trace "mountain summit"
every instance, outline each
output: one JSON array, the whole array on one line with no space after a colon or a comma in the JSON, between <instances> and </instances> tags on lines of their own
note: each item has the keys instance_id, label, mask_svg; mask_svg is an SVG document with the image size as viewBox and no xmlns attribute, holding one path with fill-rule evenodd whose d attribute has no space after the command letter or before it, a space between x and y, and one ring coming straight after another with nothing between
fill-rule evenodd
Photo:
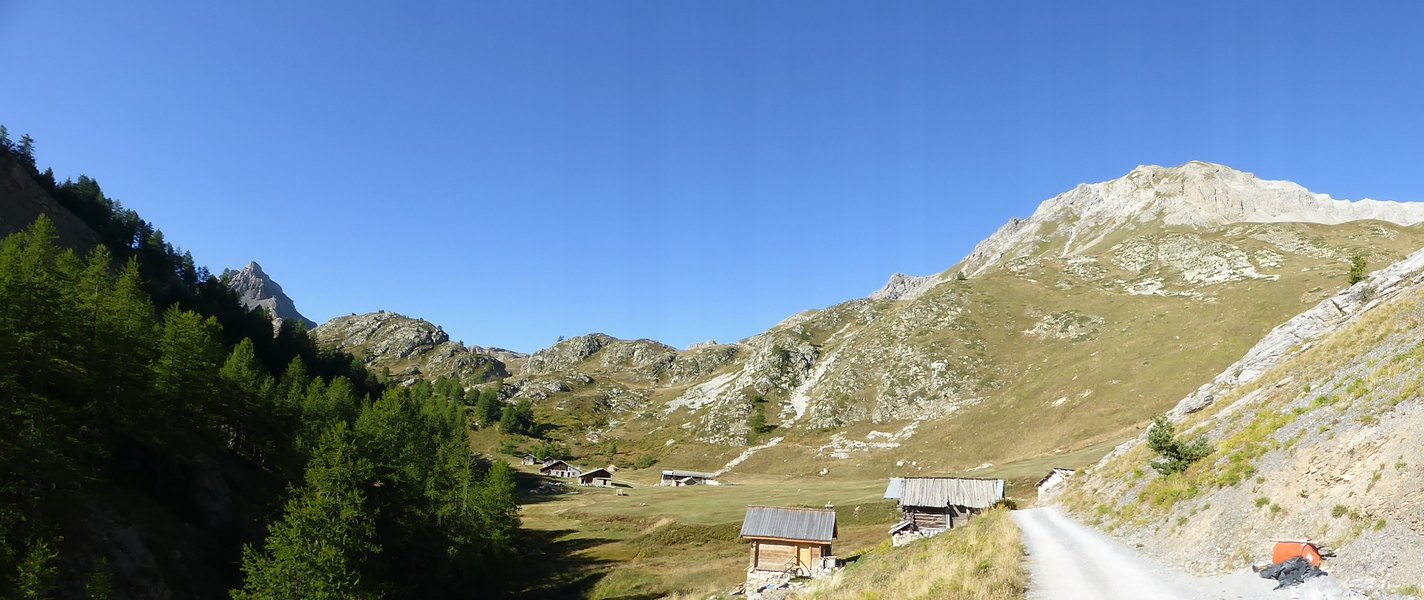
<instances>
[{"instance_id":1,"label":"mountain summit","mask_svg":"<svg viewBox=\"0 0 1424 600\"><path fill-rule=\"evenodd\" d=\"M283 292L282 288L265 273L256 261L249 262L241 271L228 271L223 274L223 278L237 295L245 308L261 307L266 309L277 325L286 320L295 320L305 325L307 329L315 328L317 324L299 313L291 299Z\"/></svg>"},{"instance_id":2,"label":"mountain summit","mask_svg":"<svg viewBox=\"0 0 1424 600\"><path fill-rule=\"evenodd\" d=\"M1076 256L1106 240L1110 235L1150 223L1176 229L1211 230L1234 224L1257 223L1299 223L1335 225L1356 221L1377 220L1405 227L1424 221L1424 203L1369 200L1347 201L1312 192L1293 182L1265 180L1223 165L1194 161L1176 167L1140 166L1120 178L1096 184L1082 184L1042 203L1029 219L1013 219L977 246L964 261L963 271L974 276L1006 261L1027 256L1047 247L1059 258Z\"/></svg>"}]
</instances>

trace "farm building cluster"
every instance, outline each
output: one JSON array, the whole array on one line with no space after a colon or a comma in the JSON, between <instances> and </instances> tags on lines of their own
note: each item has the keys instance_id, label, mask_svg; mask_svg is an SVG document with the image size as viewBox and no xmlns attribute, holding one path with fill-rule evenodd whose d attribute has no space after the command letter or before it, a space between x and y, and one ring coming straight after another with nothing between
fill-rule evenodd
<instances>
[{"instance_id":1,"label":"farm building cluster","mask_svg":"<svg viewBox=\"0 0 1424 600\"><path fill-rule=\"evenodd\" d=\"M541 474L553 477L577 479L579 485L594 487L614 487L612 476L617 467L612 466L586 470L562 460L552 459L543 462L539 469ZM538 458L526 454L522 464L529 465L538 464Z\"/></svg>"},{"instance_id":2,"label":"farm building cluster","mask_svg":"<svg viewBox=\"0 0 1424 600\"><path fill-rule=\"evenodd\" d=\"M833 552L833 543L838 534L836 510L828 503L824 508L747 506L739 537L750 542L750 559L745 587L750 598L756 591L776 588L796 577L823 577L844 565ZM1005 480L952 477L896 477L889 480L883 498L897 502L900 521L888 530L893 546L897 547L962 526L975 516L1003 502L1005 497ZM576 478L583 486L612 487L613 466L586 471L563 460L540 461L534 455L526 455L524 465L539 465L539 473L553 477ZM662 470L659 486L674 487L721 484L713 473L678 470ZM1063 468L1054 468L1036 484L1040 502L1049 501L1062 492L1075 471Z\"/></svg>"}]
</instances>

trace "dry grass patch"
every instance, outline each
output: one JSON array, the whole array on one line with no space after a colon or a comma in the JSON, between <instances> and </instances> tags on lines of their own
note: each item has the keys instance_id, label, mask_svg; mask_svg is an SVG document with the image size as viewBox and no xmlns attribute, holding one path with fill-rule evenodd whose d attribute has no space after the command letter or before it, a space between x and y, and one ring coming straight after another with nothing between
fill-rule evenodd
<instances>
[{"instance_id":1,"label":"dry grass patch","mask_svg":"<svg viewBox=\"0 0 1424 600\"><path fill-rule=\"evenodd\" d=\"M1007 510L995 509L975 518L966 526L927 540L916 542L902 548L891 548L887 542L865 554L843 571L815 584L799 597L826 600L851 599L887 599L950 598L969 600L1003 600L1024 598L1027 580L1023 565L1024 550L1018 528L1012 521Z\"/></svg>"}]
</instances>

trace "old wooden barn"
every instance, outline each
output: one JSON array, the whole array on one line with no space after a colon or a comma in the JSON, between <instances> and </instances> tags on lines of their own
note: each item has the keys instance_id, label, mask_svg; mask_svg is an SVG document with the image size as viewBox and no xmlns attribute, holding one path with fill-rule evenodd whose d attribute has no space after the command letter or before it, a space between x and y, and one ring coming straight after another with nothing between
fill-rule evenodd
<instances>
[{"instance_id":1,"label":"old wooden barn","mask_svg":"<svg viewBox=\"0 0 1424 600\"><path fill-rule=\"evenodd\" d=\"M941 477L901 477L897 491L893 479L886 495L891 496L892 489L897 493L903 520L891 528L890 532L897 545L916 537L929 537L951 528L963 525L969 518L991 507L1004 498L1004 481L997 479L976 479Z\"/></svg>"},{"instance_id":2,"label":"old wooden barn","mask_svg":"<svg viewBox=\"0 0 1424 600\"><path fill-rule=\"evenodd\" d=\"M793 508L748 506L740 536L751 541L751 559L749 571L775 572L801 576L816 576L834 567L835 559L832 550L832 542L837 535L836 514L834 508Z\"/></svg>"}]
</instances>

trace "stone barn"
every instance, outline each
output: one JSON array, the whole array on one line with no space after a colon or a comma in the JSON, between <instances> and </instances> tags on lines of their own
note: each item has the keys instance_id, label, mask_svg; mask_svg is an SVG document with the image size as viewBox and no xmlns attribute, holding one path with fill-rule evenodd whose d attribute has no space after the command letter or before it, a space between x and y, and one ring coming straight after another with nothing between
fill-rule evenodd
<instances>
[{"instance_id":1,"label":"stone barn","mask_svg":"<svg viewBox=\"0 0 1424 600\"><path fill-rule=\"evenodd\" d=\"M660 485L678 487L696 485L719 485L720 483L715 479L713 474L709 473L692 471L672 470L665 470L661 472Z\"/></svg>"},{"instance_id":2,"label":"stone barn","mask_svg":"<svg viewBox=\"0 0 1424 600\"><path fill-rule=\"evenodd\" d=\"M1057 497L1065 488L1068 481L1076 471L1063 468L1053 468L1048 474L1036 483L1039 503L1045 503Z\"/></svg>"},{"instance_id":3,"label":"stone barn","mask_svg":"<svg viewBox=\"0 0 1424 600\"><path fill-rule=\"evenodd\" d=\"M898 491L902 520L889 530L894 545L899 546L918 538L931 537L951 528L963 525L974 515L986 510L1004 498L1004 481L997 479L977 479L938 477L908 477L901 479Z\"/></svg>"},{"instance_id":4,"label":"stone barn","mask_svg":"<svg viewBox=\"0 0 1424 600\"><path fill-rule=\"evenodd\" d=\"M606 469L598 468L578 475L579 486L605 487L613 487L611 476L613 475Z\"/></svg>"}]
</instances>

